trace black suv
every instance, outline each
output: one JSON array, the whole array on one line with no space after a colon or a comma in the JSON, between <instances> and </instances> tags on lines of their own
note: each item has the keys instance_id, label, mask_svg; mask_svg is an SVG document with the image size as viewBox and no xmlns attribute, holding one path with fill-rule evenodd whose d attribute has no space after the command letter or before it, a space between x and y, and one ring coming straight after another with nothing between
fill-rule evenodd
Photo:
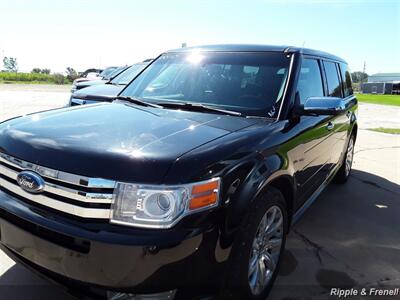
<instances>
[{"instance_id":1,"label":"black suv","mask_svg":"<svg viewBox=\"0 0 400 300\"><path fill-rule=\"evenodd\" d=\"M59 109L16 118L0 124L0 225L1 247L11 258L68 287L71 292L114 298L135 294L139 300L151 293L155 299L188 298L187 293L216 293L224 298L265 299L277 274L288 229L331 180L344 184L350 173L357 130L356 113L357 101L352 91L350 75L345 61L331 54L302 48L254 45L223 45L173 50L162 54L128 85L114 102Z\"/></svg>"}]
</instances>

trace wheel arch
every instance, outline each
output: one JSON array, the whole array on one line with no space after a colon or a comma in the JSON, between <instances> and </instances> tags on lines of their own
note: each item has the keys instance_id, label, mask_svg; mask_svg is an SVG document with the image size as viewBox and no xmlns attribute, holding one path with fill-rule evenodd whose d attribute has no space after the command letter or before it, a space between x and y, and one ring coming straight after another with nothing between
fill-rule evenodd
<instances>
[{"instance_id":1,"label":"wheel arch","mask_svg":"<svg viewBox=\"0 0 400 300\"><path fill-rule=\"evenodd\" d=\"M285 199L287 211L288 219L288 230L290 227L290 225L292 221L292 217L294 213L294 197L295 199L294 184L293 179L289 177L291 176L285 175L284 175L273 179L267 183L268 184L264 187L266 188L270 186L280 191Z\"/></svg>"},{"instance_id":2,"label":"wheel arch","mask_svg":"<svg viewBox=\"0 0 400 300\"><path fill-rule=\"evenodd\" d=\"M293 174L288 173L287 170L279 170L263 178L258 178L258 180L251 180L248 179L235 196L236 200L241 199L245 201L235 201L228 214L230 220L227 224L231 230L237 228L246 214L248 209L253 202L257 200L262 193L269 187L273 187L282 193L286 204L288 217L288 228L290 226L294 212L295 205L296 185ZM253 188L258 185L257 189Z\"/></svg>"},{"instance_id":3,"label":"wheel arch","mask_svg":"<svg viewBox=\"0 0 400 300\"><path fill-rule=\"evenodd\" d=\"M358 124L355 122L350 133L351 135L354 134L354 141L358 140L357 139L358 129Z\"/></svg>"}]
</instances>

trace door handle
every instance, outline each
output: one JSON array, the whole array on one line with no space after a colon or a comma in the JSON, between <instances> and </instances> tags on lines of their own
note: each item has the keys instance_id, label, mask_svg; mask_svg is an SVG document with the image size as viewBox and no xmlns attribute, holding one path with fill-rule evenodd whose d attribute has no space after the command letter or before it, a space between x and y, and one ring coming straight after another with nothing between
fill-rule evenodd
<instances>
[{"instance_id":1,"label":"door handle","mask_svg":"<svg viewBox=\"0 0 400 300\"><path fill-rule=\"evenodd\" d=\"M348 119L349 118L350 120L352 113L351 111L347 111L346 115Z\"/></svg>"},{"instance_id":2,"label":"door handle","mask_svg":"<svg viewBox=\"0 0 400 300\"><path fill-rule=\"evenodd\" d=\"M326 127L328 131L329 129L329 131L333 129L334 129L334 124L331 122L329 122Z\"/></svg>"}]
</instances>

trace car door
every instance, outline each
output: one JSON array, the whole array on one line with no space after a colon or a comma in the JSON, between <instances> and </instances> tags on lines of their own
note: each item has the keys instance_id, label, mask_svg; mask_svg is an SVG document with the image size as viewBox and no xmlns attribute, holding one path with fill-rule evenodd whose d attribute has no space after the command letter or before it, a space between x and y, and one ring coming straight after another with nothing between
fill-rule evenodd
<instances>
[{"instance_id":1,"label":"car door","mask_svg":"<svg viewBox=\"0 0 400 300\"><path fill-rule=\"evenodd\" d=\"M347 145L348 135L350 132L352 122L356 117L354 114L354 107L357 103L356 97L353 93L351 76L350 72L346 63L342 62L338 64L343 94L343 107L345 107L345 111L340 115L338 116L337 121L339 123L338 130L338 148L337 152L339 155L335 161L340 161L347 149Z\"/></svg>"},{"instance_id":2,"label":"car door","mask_svg":"<svg viewBox=\"0 0 400 300\"><path fill-rule=\"evenodd\" d=\"M332 170L339 162L345 149L345 146L347 138L347 133L349 125L350 125L349 110L342 111L343 112L331 117L329 120L329 124L331 132L329 136L330 161L329 170ZM346 101L344 98L344 88L342 77L340 73L340 68L338 63L331 61L324 60L323 63L326 78L327 88L327 96L341 98L345 107Z\"/></svg>"},{"instance_id":3,"label":"car door","mask_svg":"<svg viewBox=\"0 0 400 300\"><path fill-rule=\"evenodd\" d=\"M303 130L301 134L296 138L299 142L297 153L300 155L295 159L295 175L297 187L298 198L299 200L295 206L300 207L308 198L326 179L330 171L331 157L331 140L329 139L332 132L332 116L306 116L302 115L299 123ZM297 85L297 93L300 104L304 104L309 97L319 97L326 96L322 64L318 59L304 56L302 62L301 68Z\"/></svg>"}]
</instances>

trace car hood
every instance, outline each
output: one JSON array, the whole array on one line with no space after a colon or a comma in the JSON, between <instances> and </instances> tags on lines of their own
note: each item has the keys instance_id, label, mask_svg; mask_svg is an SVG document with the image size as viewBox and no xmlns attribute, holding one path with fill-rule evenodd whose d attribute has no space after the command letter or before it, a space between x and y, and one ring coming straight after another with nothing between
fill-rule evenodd
<instances>
[{"instance_id":1,"label":"car hood","mask_svg":"<svg viewBox=\"0 0 400 300\"><path fill-rule=\"evenodd\" d=\"M80 82L76 84L76 88L78 89L82 89L90 86L106 84L104 83L108 82L107 80L99 79L94 79L96 80L92 80Z\"/></svg>"},{"instance_id":2,"label":"car hood","mask_svg":"<svg viewBox=\"0 0 400 300\"><path fill-rule=\"evenodd\" d=\"M14 119L0 124L0 151L23 160L54 169L81 175L129 182L160 183L174 161L184 154L204 144L254 124L260 120L213 114L141 107L121 102L114 102L54 110L30 115Z\"/></svg>"},{"instance_id":3,"label":"car hood","mask_svg":"<svg viewBox=\"0 0 400 300\"><path fill-rule=\"evenodd\" d=\"M101 80L101 77L80 77L82 78L78 78L73 81L73 84L77 84L85 82L97 80Z\"/></svg>"},{"instance_id":4,"label":"car hood","mask_svg":"<svg viewBox=\"0 0 400 300\"><path fill-rule=\"evenodd\" d=\"M100 85L96 85L88 87L81 89L80 90L75 92L72 97L74 98L83 99L95 98L100 97L100 98L104 97L108 98L113 97L118 95L124 87L124 86L120 85L106 84L102 84Z\"/></svg>"}]
</instances>

